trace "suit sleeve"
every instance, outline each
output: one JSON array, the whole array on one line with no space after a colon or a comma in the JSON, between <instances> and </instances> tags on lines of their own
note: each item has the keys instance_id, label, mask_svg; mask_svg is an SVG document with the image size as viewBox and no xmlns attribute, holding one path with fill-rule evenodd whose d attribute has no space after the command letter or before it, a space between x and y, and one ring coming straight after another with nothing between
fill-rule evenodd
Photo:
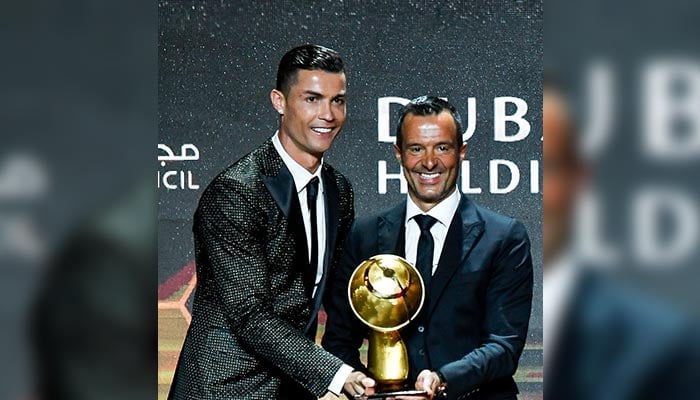
<instances>
[{"instance_id":1,"label":"suit sleeve","mask_svg":"<svg viewBox=\"0 0 700 400\"><path fill-rule=\"evenodd\" d=\"M359 350L366 335L367 330L360 320L354 314L351 309L348 297L348 286L351 275L359 264L363 260L360 246L362 233L355 221L345 243L344 249L335 272L326 303L327 320L324 334L321 345L327 350L357 370L367 373L367 368L361 363Z\"/></svg>"},{"instance_id":2,"label":"suit sleeve","mask_svg":"<svg viewBox=\"0 0 700 400\"><path fill-rule=\"evenodd\" d=\"M481 331L481 346L472 351L459 360L438 368L447 381L450 399L469 393L483 384L499 378L512 376L515 372L526 340L531 308L533 281L532 259L530 252L530 243L524 226L513 219L494 259L493 268L486 294L486 309Z\"/></svg>"},{"instance_id":3,"label":"suit sleeve","mask_svg":"<svg viewBox=\"0 0 700 400\"><path fill-rule=\"evenodd\" d=\"M256 205L256 199L246 187L236 182L224 182L205 192L195 228L195 235L209 260L216 293L226 312L229 323L238 339L261 358L267 361L320 397L327 392L328 386L342 364L340 360L327 352L305 337L302 332L274 313L272 305L276 300L270 291L269 270L265 255L265 231L261 222L266 218L265 211Z\"/></svg>"}]
</instances>

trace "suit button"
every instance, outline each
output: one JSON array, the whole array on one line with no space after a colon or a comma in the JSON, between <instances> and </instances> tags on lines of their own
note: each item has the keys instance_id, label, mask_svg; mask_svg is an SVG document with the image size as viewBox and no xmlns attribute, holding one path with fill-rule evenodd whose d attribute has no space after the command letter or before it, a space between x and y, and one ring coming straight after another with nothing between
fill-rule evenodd
<instances>
[{"instance_id":1,"label":"suit button","mask_svg":"<svg viewBox=\"0 0 700 400\"><path fill-rule=\"evenodd\" d=\"M425 354L424 349L423 350L422 348L418 350L419 355L421 355L421 356Z\"/></svg>"},{"instance_id":2,"label":"suit button","mask_svg":"<svg viewBox=\"0 0 700 400\"><path fill-rule=\"evenodd\" d=\"M425 329L424 326L420 326L417 328L418 332L423 333Z\"/></svg>"}]
</instances>

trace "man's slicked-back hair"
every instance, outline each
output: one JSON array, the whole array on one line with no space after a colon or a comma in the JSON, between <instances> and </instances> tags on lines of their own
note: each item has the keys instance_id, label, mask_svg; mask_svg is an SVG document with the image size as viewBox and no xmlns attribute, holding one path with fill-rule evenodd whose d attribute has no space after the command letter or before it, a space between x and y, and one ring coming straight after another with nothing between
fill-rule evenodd
<instances>
[{"instance_id":1,"label":"man's slicked-back hair","mask_svg":"<svg viewBox=\"0 0 700 400\"><path fill-rule=\"evenodd\" d=\"M339 73L344 72L344 64L338 52L329 48L317 45L308 44L293 48L286 53L280 61L278 68L276 82L276 89L287 95L291 86L297 81L297 71L301 69L306 70L320 70L332 73Z\"/></svg>"},{"instance_id":2,"label":"man's slicked-back hair","mask_svg":"<svg viewBox=\"0 0 700 400\"><path fill-rule=\"evenodd\" d=\"M405 117L410 114L420 116L438 115L444 111L448 111L453 117L456 127L456 138L458 146L461 146L463 142L462 133L463 131L461 118L455 107L447 101L434 96L421 96L413 99L402 108L398 121L396 131L396 143L400 150L403 144L403 134L402 127Z\"/></svg>"}]
</instances>

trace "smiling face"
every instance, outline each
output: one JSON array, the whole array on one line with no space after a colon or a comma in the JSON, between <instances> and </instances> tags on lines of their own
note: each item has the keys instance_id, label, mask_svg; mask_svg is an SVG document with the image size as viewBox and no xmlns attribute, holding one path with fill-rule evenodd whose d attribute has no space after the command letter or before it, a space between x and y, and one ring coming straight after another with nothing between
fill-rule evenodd
<instances>
[{"instance_id":1,"label":"smiling face","mask_svg":"<svg viewBox=\"0 0 700 400\"><path fill-rule=\"evenodd\" d=\"M320 70L298 70L296 78L286 95L275 89L270 94L273 105L281 115L279 131L279 137L283 146L293 159L310 171L316 170L325 151L329 149L333 141L342 128L346 115L345 95L346 91L345 73L331 73Z\"/></svg>"},{"instance_id":2,"label":"smiling face","mask_svg":"<svg viewBox=\"0 0 700 400\"><path fill-rule=\"evenodd\" d=\"M402 148L394 146L397 160L401 163L405 177L408 183L410 197L419 208L426 212L455 191L460 164L466 153L466 144L459 145L457 140L456 125L452 116L447 110L435 115L421 116L410 114L404 119L402 128L403 136Z\"/></svg>"}]
</instances>

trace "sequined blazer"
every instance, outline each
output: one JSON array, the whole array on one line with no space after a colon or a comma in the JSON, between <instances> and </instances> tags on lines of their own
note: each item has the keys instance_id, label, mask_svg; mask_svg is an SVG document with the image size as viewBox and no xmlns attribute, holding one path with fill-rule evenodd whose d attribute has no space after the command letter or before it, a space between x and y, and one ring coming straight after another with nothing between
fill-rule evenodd
<instances>
[{"instance_id":1,"label":"sequined blazer","mask_svg":"<svg viewBox=\"0 0 700 400\"><path fill-rule=\"evenodd\" d=\"M325 192L327 243L323 277L314 300L310 298L303 278L308 262L304 229L298 209L293 178L269 139L258 148L242 158L218 175L202 194L193 224L196 263L197 285L193 305L192 318L180 356L169 395L169 399L293 399L321 397L343 362L315 344L316 316L321 304L325 287L354 217L353 192L348 180L327 163L323 163L322 176Z\"/></svg>"}]
</instances>

